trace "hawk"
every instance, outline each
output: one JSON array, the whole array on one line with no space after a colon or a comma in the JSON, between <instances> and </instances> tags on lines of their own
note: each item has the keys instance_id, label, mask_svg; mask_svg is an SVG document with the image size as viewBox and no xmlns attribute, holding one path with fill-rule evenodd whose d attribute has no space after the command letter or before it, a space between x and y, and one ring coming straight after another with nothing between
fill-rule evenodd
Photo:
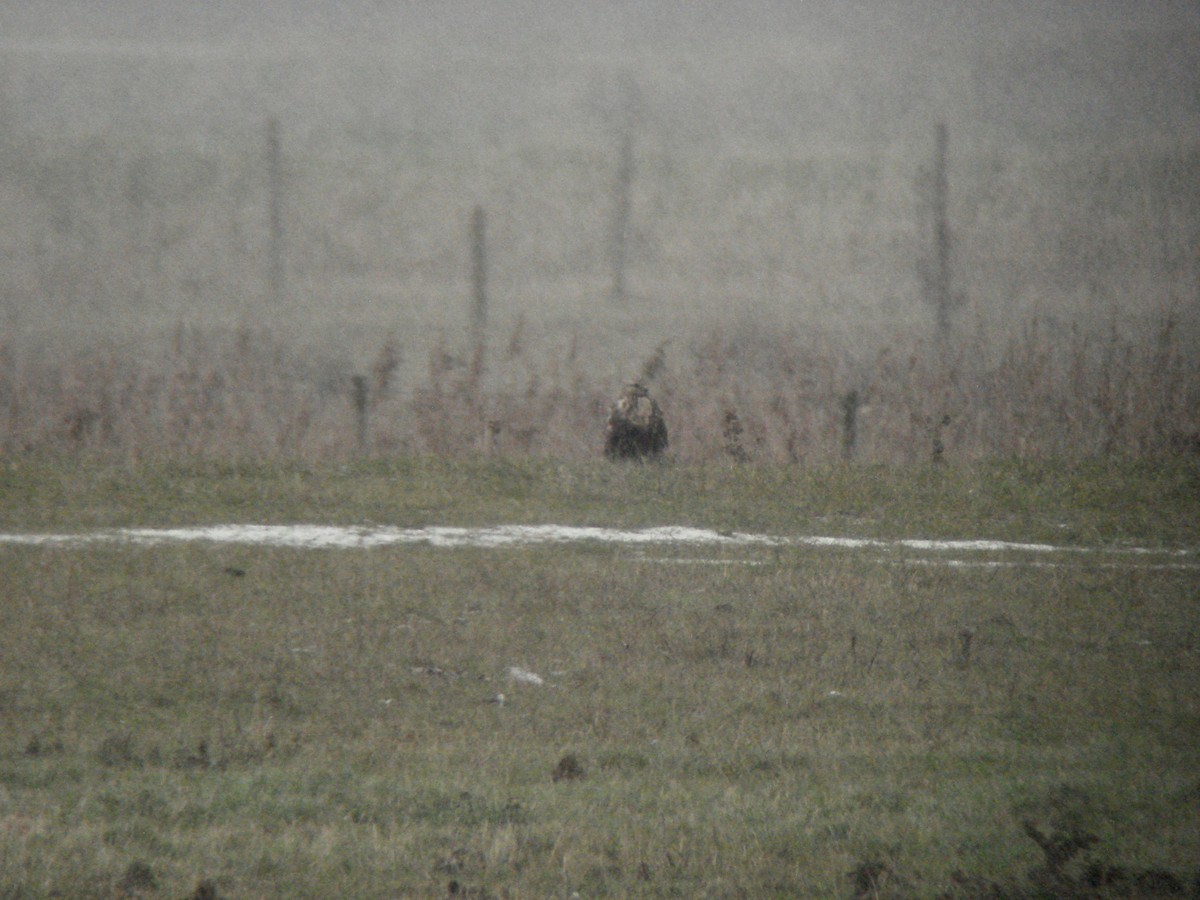
<instances>
[{"instance_id":1,"label":"hawk","mask_svg":"<svg viewBox=\"0 0 1200 900\"><path fill-rule=\"evenodd\" d=\"M606 423L605 455L611 460L633 459L638 460L658 457L668 446L667 428L659 407L642 384L636 382L626 385L610 412Z\"/></svg>"}]
</instances>

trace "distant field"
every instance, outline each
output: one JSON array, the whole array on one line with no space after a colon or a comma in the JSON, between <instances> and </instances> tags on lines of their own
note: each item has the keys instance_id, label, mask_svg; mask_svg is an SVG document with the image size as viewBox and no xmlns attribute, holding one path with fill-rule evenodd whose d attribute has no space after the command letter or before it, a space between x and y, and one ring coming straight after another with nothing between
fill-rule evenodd
<instances>
[{"instance_id":1,"label":"distant field","mask_svg":"<svg viewBox=\"0 0 1200 900\"><path fill-rule=\"evenodd\" d=\"M830 15L810 5L782 23L747 15L741 29L701 24L688 31L628 24L633 36L572 30L570 19L539 29L396 22L366 34L301 31L155 42L137 29L125 38L9 38L0 45L6 127L0 145L5 207L5 317L20 333L67 332L74 338L172 328L178 322L211 326L265 323L337 360L362 366L377 351L379 333L395 332L420 368L432 332L464 325L469 307L468 220L476 203L488 210L491 318L503 333L520 317L545 327L551 342L577 331L626 369L666 339L732 320L841 331L873 346L928 320L915 271L928 237L921 232L919 182L933 154L934 122L948 123L956 285L968 295L963 331L1000 342L1035 315L1063 327L1138 329L1194 296L1197 270L1196 21L1188 14L1090 15L1069 4L1043 17L894 13L885 8ZM280 122L287 294L282 307L269 301L267 123ZM627 304L610 304L612 239L622 140L632 138Z\"/></svg>"},{"instance_id":2,"label":"distant field","mask_svg":"<svg viewBox=\"0 0 1200 900\"><path fill-rule=\"evenodd\" d=\"M630 528L679 523L728 531L892 539L972 537L1153 550L1126 557L1053 556L1049 567L1008 551L1005 566L927 566L920 551L801 546L680 546L666 553L613 544L449 549L426 545L316 550L227 544L0 546L0 793L0 892L13 896L439 896L455 890L473 896L1060 896L1103 880L1111 896L1169 896L1194 884L1200 807L1200 656L1196 574L1200 474L1193 463L1008 464L965 467L705 467L403 460L332 466L185 464L133 466L7 460L0 474L0 531L81 533L97 527L303 522L410 526L556 522Z\"/></svg>"},{"instance_id":3,"label":"distant field","mask_svg":"<svg viewBox=\"0 0 1200 900\"><path fill-rule=\"evenodd\" d=\"M927 460L936 442L958 460L1107 453L1157 455L1193 445L1200 428L1200 255L1196 16L1182 7L1084 9L1076 4L994 8L803 4L763 8L736 21L677 11L641 20L631 11L594 23L578 8L532 29L496 17L424 13L354 29L322 19L180 34L123 26L116 14L75 36L8 11L14 26L0 41L0 240L0 447L6 452L104 452L132 458L195 455L321 459L400 453L509 454L581 460L595 453L605 406L626 379L648 377L669 414L679 460L825 463L845 456L845 404L852 393L860 405L854 459L893 464ZM948 213L953 333L945 348L932 340L933 310L920 276L933 251L929 188L937 121L948 126ZM471 218L476 205L485 211L486 324L472 328ZM372 421L360 433L351 406L353 375L365 377ZM269 161L270 121L278 122L278 159ZM624 300L613 298L619 258Z\"/></svg>"}]
</instances>

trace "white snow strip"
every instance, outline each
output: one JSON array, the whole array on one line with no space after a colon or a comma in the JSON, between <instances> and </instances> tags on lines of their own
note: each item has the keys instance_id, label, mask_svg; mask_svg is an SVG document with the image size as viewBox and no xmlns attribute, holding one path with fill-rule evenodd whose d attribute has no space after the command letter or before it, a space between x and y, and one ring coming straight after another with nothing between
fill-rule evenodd
<instances>
[{"instance_id":1,"label":"white snow strip","mask_svg":"<svg viewBox=\"0 0 1200 900\"><path fill-rule=\"evenodd\" d=\"M195 542L316 549L365 548L399 545L424 545L442 548L496 548L585 543L613 544L634 546L671 545L737 547L805 547L848 550L869 549L887 552L909 552L916 555L954 553L1037 555L1060 554L1146 555L1180 557L1196 555L1198 549L1157 549L1138 547L1098 547L990 540L883 539L811 535L789 536L721 531L683 526L666 526L638 529L615 529L591 526L539 525L503 525L480 527L429 526L413 528L375 526L287 525L230 524L179 528L121 528L69 534L0 533L0 545L73 546L100 543L128 544L142 546Z\"/></svg>"}]
</instances>

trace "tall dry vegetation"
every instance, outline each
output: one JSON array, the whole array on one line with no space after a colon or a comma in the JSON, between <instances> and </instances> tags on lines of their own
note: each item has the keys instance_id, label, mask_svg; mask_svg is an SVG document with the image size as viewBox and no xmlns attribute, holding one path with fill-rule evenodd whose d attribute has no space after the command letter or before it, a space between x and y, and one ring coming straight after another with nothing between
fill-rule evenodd
<instances>
[{"instance_id":1,"label":"tall dry vegetation","mask_svg":"<svg viewBox=\"0 0 1200 900\"><path fill-rule=\"evenodd\" d=\"M459 22L380 30L356 39L242 43L25 43L11 34L0 54L0 245L0 450L322 458L362 453L537 454L576 459L598 454L607 404L655 345L667 347L652 390L664 409L678 460L901 461L1019 455L1154 453L1194 446L1199 404L1200 152L1195 141L1195 29L1191 17L1109 12L1098 20L1066 7L1044 20L985 5L893 11L799 4L774 27L710 22L686 33L630 20L631 34L558 24L538 37ZM929 341L929 298L946 308L946 342ZM472 324L488 334L452 339Z\"/></svg>"},{"instance_id":2,"label":"tall dry vegetation","mask_svg":"<svg viewBox=\"0 0 1200 900\"><path fill-rule=\"evenodd\" d=\"M308 459L411 453L445 456L533 454L571 460L599 456L605 413L616 386L595 379L573 339L565 348L534 350L525 345L518 326L501 349L478 343L458 346L445 336L431 344L426 370L408 384L397 375L404 347L387 339L356 391L354 373L333 363L322 364L266 331L223 332L181 328L168 340L134 349L111 346L82 354L35 353L9 343L0 345L0 448L5 453L97 453L135 458L174 455L231 459L275 456ZM745 329L700 333L686 345L663 348L646 365L671 429L673 456L681 462L822 462L849 455L857 461L893 463L1020 456L1149 455L1200 450L1200 357L1182 342L1172 318L1145 340L1124 338L1115 331L1102 340L1078 330L1055 330L1036 321L992 359L980 344L963 339L945 356L929 341L904 337L869 357L833 351L819 336ZM853 392L855 423L847 424L847 397Z\"/></svg>"}]
</instances>

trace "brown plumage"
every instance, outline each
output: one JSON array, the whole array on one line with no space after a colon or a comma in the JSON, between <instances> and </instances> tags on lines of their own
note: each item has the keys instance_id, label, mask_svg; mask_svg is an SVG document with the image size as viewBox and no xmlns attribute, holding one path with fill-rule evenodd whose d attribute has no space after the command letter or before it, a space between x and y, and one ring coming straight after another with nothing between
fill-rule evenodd
<instances>
[{"instance_id":1,"label":"brown plumage","mask_svg":"<svg viewBox=\"0 0 1200 900\"><path fill-rule=\"evenodd\" d=\"M636 383L627 384L611 409L606 426L605 455L611 460L656 458L669 446L667 428L660 409L643 385Z\"/></svg>"}]
</instances>

